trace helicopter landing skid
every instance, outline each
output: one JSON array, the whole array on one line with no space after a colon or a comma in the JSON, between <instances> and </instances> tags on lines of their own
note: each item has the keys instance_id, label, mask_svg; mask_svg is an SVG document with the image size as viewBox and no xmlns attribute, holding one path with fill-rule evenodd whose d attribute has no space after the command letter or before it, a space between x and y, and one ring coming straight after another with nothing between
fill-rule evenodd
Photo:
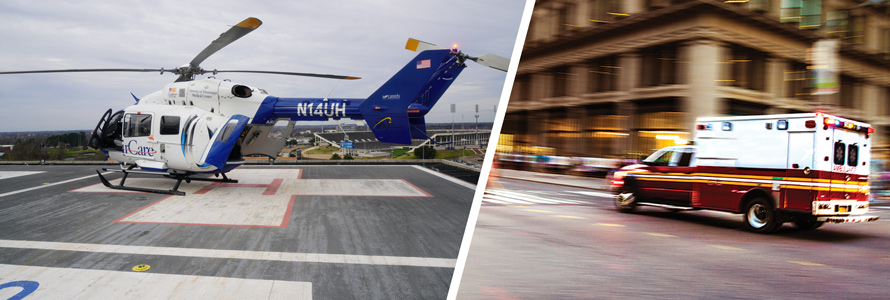
<instances>
[{"instance_id":1,"label":"helicopter landing skid","mask_svg":"<svg viewBox=\"0 0 890 300\"><path fill-rule=\"evenodd\" d=\"M109 188L123 190L135 191L184 196L186 192L178 191L178 189L183 180L184 180L188 183L192 181L205 181L229 183L237 183L239 180L230 179L224 174L222 174L223 179L209 178L193 178L185 174L161 174L153 172L149 172L128 170L109 170L103 167L102 171L111 171L124 173L123 177L118 185L113 185L97 170L98 175L102 184ZM158 175L177 180L173 188L169 190L156 189L137 187L132 187L124 185L127 178L130 173L153 175Z\"/></svg>"}]
</instances>

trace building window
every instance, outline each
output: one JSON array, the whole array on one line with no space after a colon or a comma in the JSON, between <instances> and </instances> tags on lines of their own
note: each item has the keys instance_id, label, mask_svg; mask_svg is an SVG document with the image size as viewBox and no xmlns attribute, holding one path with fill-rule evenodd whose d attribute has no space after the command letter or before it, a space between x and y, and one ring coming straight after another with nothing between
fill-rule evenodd
<instances>
[{"instance_id":1,"label":"building window","mask_svg":"<svg viewBox=\"0 0 890 300\"><path fill-rule=\"evenodd\" d=\"M849 30L848 35L841 41L845 44L854 45L860 45L864 44L865 36L865 18L860 15L851 14L849 17Z\"/></svg>"},{"instance_id":2,"label":"building window","mask_svg":"<svg viewBox=\"0 0 890 300\"><path fill-rule=\"evenodd\" d=\"M617 66L617 56L607 56L609 57L598 58L590 61L588 68L588 92L600 92L613 91L617 90L617 84L619 77L620 67Z\"/></svg>"},{"instance_id":3,"label":"building window","mask_svg":"<svg viewBox=\"0 0 890 300\"><path fill-rule=\"evenodd\" d=\"M839 106L846 108L856 108L857 91L861 80L848 76L841 75L840 80L840 101Z\"/></svg>"},{"instance_id":4,"label":"building window","mask_svg":"<svg viewBox=\"0 0 890 300\"><path fill-rule=\"evenodd\" d=\"M676 65L678 61L677 57L678 49L676 44L667 44L644 49L641 51L642 63L641 82L642 86L654 86L672 84L677 84Z\"/></svg>"},{"instance_id":5,"label":"building window","mask_svg":"<svg viewBox=\"0 0 890 300\"><path fill-rule=\"evenodd\" d=\"M569 3L565 5L559 9L557 18L559 34L563 35L567 33L571 28L569 27L578 26L571 21L571 16L574 11L573 5Z\"/></svg>"},{"instance_id":6,"label":"building window","mask_svg":"<svg viewBox=\"0 0 890 300\"><path fill-rule=\"evenodd\" d=\"M752 0L748 2L749 8L749 10L757 12L769 12L770 10L770 1L768 0Z\"/></svg>"},{"instance_id":7,"label":"building window","mask_svg":"<svg viewBox=\"0 0 890 300\"><path fill-rule=\"evenodd\" d=\"M766 56L764 53L747 48L736 46L732 48L732 58L729 63L731 72L731 77L729 81L729 85L754 90L764 90L765 84L765 66Z\"/></svg>"},{"instance_id":8,"label":"building window","mask_svg":"<svg viewBox=\"0 0 890 300\"><path fill-rule=\"evenodd\" d=\"M568 82L573 78L571 78L573 74L569 73L569 66L559 66L561 67L554 68L552 72L553 84L553 92L551 95L554 97L562 97L568 95L568 89L569 85Z\"/></svg>"},{"instance_id":9,"label":"building window","mask_svg":"<svg viewBox=\"0 0 890 300\"><path fill-rule=\"evenodd\" d=\"M528 74L523 74L521 75L517 75L516 79L514 83L514 88L517 94L516 98L520 101L527 101L531 99L531 91L530 93L531 88L530 75Z\"/></svg>"},{"instance_id":10,"label":"building window","mask_svg":"<svg viewBox=\"0 0 890 300\"><path fill-rule=\"evenodd\" d=\"M589 3L590 13L589 18L590 22L597 23L608 23L615 19L615 14L623 14L623 10L621 6L621 1L617 0L591 0Z\"/></svg>"},{"instance_id":11,"label":"building window","mask_svg":"<svg viewBox=\"0 0 890 300\"><path fill-rule=\"evenodd\" d=\"M884 27L879 29L878 48L879 52L887 54L890 53L890 28L886 27Z\"/></svg>"},{"instance_id":12,"label":"building window","mask_svg":"<svg viewBox=\"0 0 890 300\"><path fill-rule=\"evenodd\" d=\"M785 94L783 96L787 98L810 99L810 94L807 89L809 83L808 72L806 66L806 64L798 62L790 62L790 68L784 71Z\"/></svg>"}]
</instances>

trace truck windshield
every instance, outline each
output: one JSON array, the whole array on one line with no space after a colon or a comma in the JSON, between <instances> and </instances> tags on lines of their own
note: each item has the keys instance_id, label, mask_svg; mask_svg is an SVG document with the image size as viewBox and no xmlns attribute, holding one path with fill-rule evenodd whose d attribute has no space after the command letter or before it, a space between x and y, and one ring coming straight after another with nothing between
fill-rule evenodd
<instances>
[{"instance_id":1,"label":"truck windshield","mask_svg":"<svg viewBox=\"0 0 890 300\"><path fill-rule=\"evenodd\" d=\"M649 165L655 165L664 166L668 165L674 152L668 149L661 149L651 155L642 161L643 163Z\"/></svg>"}]
</instances>

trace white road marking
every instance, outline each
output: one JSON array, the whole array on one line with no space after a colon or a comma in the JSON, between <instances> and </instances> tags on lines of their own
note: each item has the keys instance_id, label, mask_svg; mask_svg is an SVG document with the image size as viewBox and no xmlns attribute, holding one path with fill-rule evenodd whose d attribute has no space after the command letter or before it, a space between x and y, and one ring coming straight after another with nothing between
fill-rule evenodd
<instances>
[{"instance_id":1,"label":"white road marking","mask_svg":"<svg viewBox=\"0 0 890 300\"><path fill-rule=\"evenodd\" d=\"M499 189L494 189L490 190L485 190L482 201L497 204L520 204L524 205L537 204L547 204L551 205L556 204L587 204L583 201L564 199L552 199L524 193Z\"/></svg>"},{"instance_id":2,"label":"white road marking","mask_svg":"<svg viewBox=\"0 0 890 300\"><path fill-rule=\"evenodd\" d=\"M467 188L475 190L476 188L476 184L467 183L467 182L448 176L420 166L411 166L413 167L442 178Z\"/></svg>"},{"instance_id":3,"label":"white road marking","mask_svg":"<svg viewBox=\"0 0 890 300\"><path fill-rule=\"evenodd\" d=\"M138 299L142 300L159 299L312 299L312 284L308 282L301 282L278 280L267 280L152 273L148 272L135 272L27 266L0 264L0 284L17 282L37 288L25 289L18 287L8 287L0 290L0 298L6 299L23 292L22 299Z\"/></svg>"},{"instance_id":4,"label":"white road marking","mask_svg":"<svg viewBox=\"0 0 890 300\"><path fill-rule=\"evenodd\" d=\"M0 180L22 176L32 175L35 174L43 173L46 171L0 171Z\"/></svg>"},{"instance_id":5,"label":"white road marking","mask_svg":"<svg viewBox=\"0 0 890 300\"><path fill-rule=\"evenodd\" d=\"M611 198L615 197L615 194L605 192L587 191L572 191L570 192L584 195L600 197Z\"/></svg>"},{"instance_id":6,"label":"white road marking","mask_svg":"<svg viewBox=\"0 0 890 300\"><path fill-rule=\"evenodd\" d=\"M7 196L35 190L52 186L64 184L89 178L98 176L94 174L90 175L76 178L58 182L54 183L46 184L39 186L24 189L0 194L0 198ZM111 174L113 172L104 172L103 175Z\"/></svg>"},{"instance_id":7,"label":"white road marking","mask_svg":"<svg viewBox=\"0 0 890 300\"><path fill-rule=\"evenodd\" d=\"M234 250L225 250L190 248L139 246L73 243L32 241L0 240L0 247L6 248L34 249L63 251L94 252L124 254L153 255L160 255L184 257L219 258L295 262L306 262L352 264L403 266L449 268L454 268L457 259L418 257L388 256L349 255L345 254L302 253Z\"/></svg>"}]
</instances>

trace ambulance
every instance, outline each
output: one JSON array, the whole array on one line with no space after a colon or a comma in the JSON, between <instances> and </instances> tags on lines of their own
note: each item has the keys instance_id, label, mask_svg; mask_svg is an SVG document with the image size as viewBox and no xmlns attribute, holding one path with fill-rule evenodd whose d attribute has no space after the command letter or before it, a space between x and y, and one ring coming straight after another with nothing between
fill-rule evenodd
<instances>
[{"instance_id":1,"label":"ambulance","mask_svg":"<svg viewBox=\"0 0 890 300\"><path fill-rule=\"evenodd\" d=\"M618 211L629 212L641 205L657 206L675 210L707 209L743 214L746 229L759 233L773 233L787 221L804 230L816 229L826 223L874 222L878 217L868 215L870 152L874 142L874 128L868 124L822 113L793 114L699 118L696 122L694 142L690 145L668 147L657 151L638 164L623 167L614 173L611 182L617 193L614 201Z\"/></svg>"}]
</instances>

